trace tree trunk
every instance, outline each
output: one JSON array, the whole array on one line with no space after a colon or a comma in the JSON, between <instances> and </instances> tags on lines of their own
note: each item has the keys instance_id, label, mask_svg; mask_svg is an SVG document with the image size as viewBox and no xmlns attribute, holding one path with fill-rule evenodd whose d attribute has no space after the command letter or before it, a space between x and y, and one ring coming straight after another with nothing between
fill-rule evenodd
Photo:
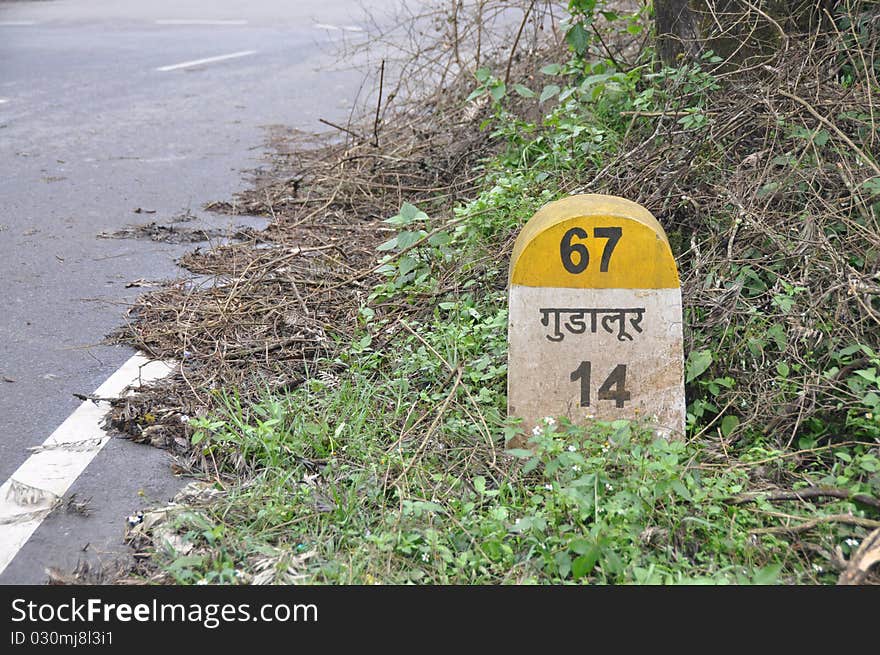
<instances>
[{"instance_id":1,"label":"tree trunk","mask_svg":"<svg viewBox=\"0 0 880 655\"><path fill-rule=\"evenodd\" d=\"M657 40L656 49L662 61L669 66L675 65L681 55L690 59L699 57L701 53L701 40L695 12L690 8L690 0L654 0L654 10Z\"/></svg>"},{"instance_id":2,"label":"tree trunk","mask_svg":"<svg viewBox=\"0 0 880 655\"><path fill-rule=\"evenodd\" d=\"M711 0L707 1L687 0L655 0L653 4L655 18L656 48L663 63L670 66L678 65L683 60L695 60L709 50L722 57L740 64L748 63L750 59L765 57L786 44L790 35L809 33L832 14L836 0Z\"/></svg>"}]
</instances>

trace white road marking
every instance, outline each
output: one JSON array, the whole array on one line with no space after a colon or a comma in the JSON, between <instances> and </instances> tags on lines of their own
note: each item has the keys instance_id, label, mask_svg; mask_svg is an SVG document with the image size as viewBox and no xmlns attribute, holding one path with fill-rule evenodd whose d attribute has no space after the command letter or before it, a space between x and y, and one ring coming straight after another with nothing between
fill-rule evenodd
<instances>
[{"instance_id":1,"label":"white road marking","mask_svg":"<svg viewBox=\"0 0 880 655\"><path fill-rule=\"evenodd\" d=\"M0 21L0 27L8 27L31 26L39 24L35 21Z\"/></svg>"},{"instance_id":2,"label":"white road marking","mask_svg":"<svg viewBox=\"0 0 880 655\"><path fill-rule=\"evenodd\" d=\"M172 65L160 67L155 70L163 72L193 67L200 65L222 61L235 58L243 57L256 54L256 50L247 50L224 55L196 60L184 62Z\"/></svg>"},{"instance_id":3,"label":"white road marking","mask_svg":"<svg viewBox=\"0 0 880 655\"><path fill-rule=\"evenodd\" d=\"M100 427L108 409L108 402L86 400L46 439L0 488L0 574L4 570L75 481L111 437ZM114 373L93 394L102 398L116 398L128 385L143 384L165 377L173 369L168 363L148 359L136 354Z\"/></svg>"},{"instance_id":4,"label":"white road marking","mask_svg":"<svg viewBox=\"0 0 880 655\"><path fill-rule=\"evenodd\" d=\"M243 25L248 25L248 20L223 20L201 19L160 19L155 21L155 24L160 25L177 25L181 26L188 25L230 26Z\"/></svg>"},{"instance_id":5,"label":"white road marking","mask_svg":"<svg viewBox=\"0 0 880 655\"><path fill-rule=\"evenodd\" d=\"M354 32L364 32L363 28L355 26L344 26L340 27L331 24L315 23L312 28L319 29L325 29L331 31L341 30L345 31Z\"/></svg>"}]
</instances>

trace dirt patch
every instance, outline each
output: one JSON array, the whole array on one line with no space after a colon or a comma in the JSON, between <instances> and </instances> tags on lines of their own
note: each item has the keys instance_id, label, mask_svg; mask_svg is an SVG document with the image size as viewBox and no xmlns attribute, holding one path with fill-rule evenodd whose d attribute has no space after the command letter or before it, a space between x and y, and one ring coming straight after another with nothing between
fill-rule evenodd
<instances>
[{"instance_id":1,"label":"dirt patch","mask_svg":"<svg viewBox=\"0 0 880 655\"><path fill-rule=\"evenodd\" d=\"M145 239L150 241L177 244L195 243L219 240L239 240L251 238L254 230L248 227L238 227L233 229L221 228L187 227L183 225L198 219L195 215L185 212L164 223L153 221L148 223L128 225L118 231L98 233L97 237L103 239ZM155 214L155 210L144 210L138 207L133 213Z\"/></svg>"}]
</instances>

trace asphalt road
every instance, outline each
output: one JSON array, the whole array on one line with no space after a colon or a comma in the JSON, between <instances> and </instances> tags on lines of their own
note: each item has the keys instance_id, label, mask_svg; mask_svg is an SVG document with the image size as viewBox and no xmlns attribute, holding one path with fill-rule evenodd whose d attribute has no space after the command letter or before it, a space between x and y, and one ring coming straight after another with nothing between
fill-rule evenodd
<instances>
[{"instance_id":1,"label":"asphalt road","mask_svg":"<svg viewBox=\"0 0 880 655\"><path fill-rule=\"evenodd\" d=\"M84 0L0 1L0 476L4 482L79 404L73 393L91 393L134 352L100 344L104 337L122 323L125 307L142 289L125 287L128 282L177 277L175 261L187 248L145 241L97 239L97 234L150 220L165 221L188 210L212 228L246 223L246 219L208 215L200 209L205 202L228 199L246 185L241 172L259 166L268 125L285 125L311 131L321 130L317 118L344 122L363 82L363 74L336 63L339 40L363 38L361 5L343 0L200 0L196 1ZM126 517L137 509L168 500L185 481L172 476L166 453L113 438L67 493L89 501L89 514L67 512L63 505L49 516L0 576L0 584L40 584L49 565L68 571L83 557L109 561L125 549L121 541ZM395 0L363 2L381 15ZM137 207L156 214L134 214Z\"/></svg>"}]
</instances>

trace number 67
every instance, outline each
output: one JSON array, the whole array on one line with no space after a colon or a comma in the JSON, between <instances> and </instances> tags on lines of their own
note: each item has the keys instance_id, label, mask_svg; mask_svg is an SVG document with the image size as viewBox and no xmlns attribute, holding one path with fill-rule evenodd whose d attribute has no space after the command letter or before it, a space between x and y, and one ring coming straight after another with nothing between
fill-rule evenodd
<instances>
[{"instance_id":1,"label":"number 67","mask_svg":"<svg viewBox=\"0 0 880 655\"><path fill-rule=\"evenodd\" d=\"M580 227L573 227L564 234L560 244L560 253L563 266L569 273L578 274L586 270L589 263L589 251L583 243L572 243L573 238L584 239L588 238L587 231ZM622 235L622 227L595 227L592 234L596 238L604 238L608 239L603 250L600 265L600 272L607 272L612 254ZM572 256L575 252L579 255L578 262L574 262Z\"/></svg>"}]
</instances>

